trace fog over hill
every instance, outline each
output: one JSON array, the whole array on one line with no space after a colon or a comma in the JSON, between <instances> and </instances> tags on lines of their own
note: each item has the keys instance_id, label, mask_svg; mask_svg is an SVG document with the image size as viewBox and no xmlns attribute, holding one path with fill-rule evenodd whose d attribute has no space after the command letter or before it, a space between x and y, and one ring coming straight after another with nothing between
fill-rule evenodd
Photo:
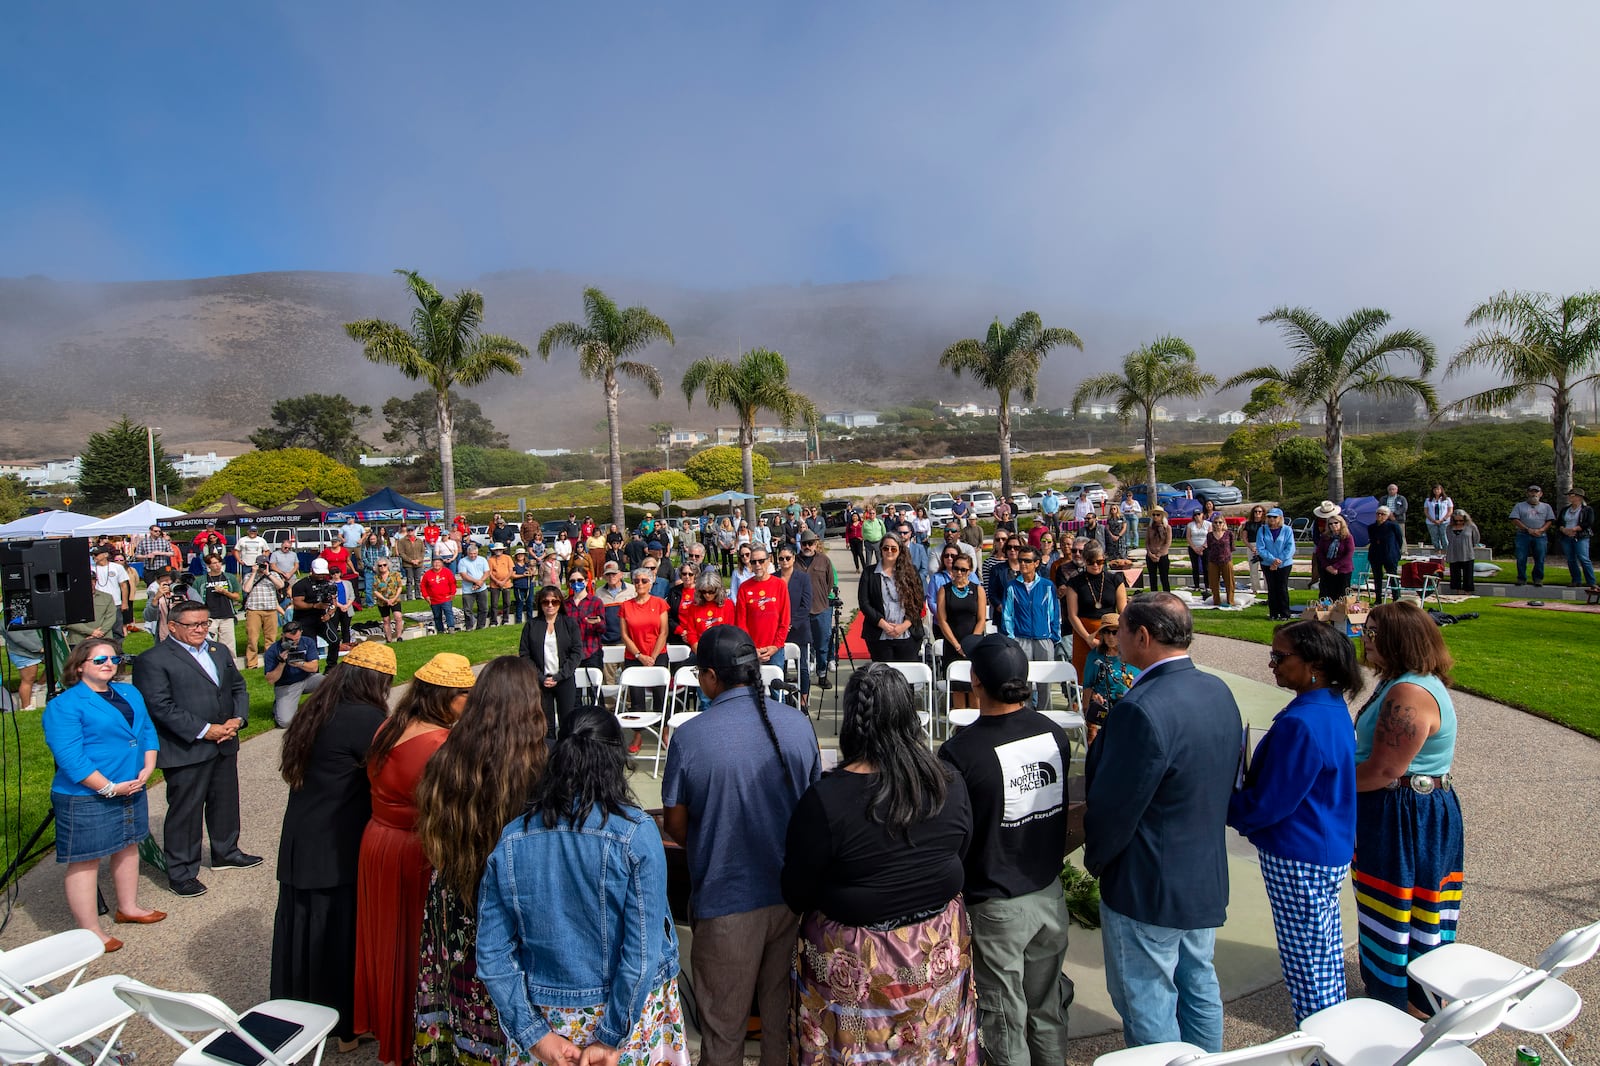
<instances>
[{"instance_id":1,"label":"fog over hill","mask_svg":"<svg viewBox=\"0 0 1600 1066\"><path fill-rule=\"evenodd\" d=\"M71 453L92 432L121 414L162 427L169 448L195 441L244 441L276 399L312 392L337 392L377 409L386 398L420 389L389 368L368 364L340 327L347 321L372 315L406 322L411 300L399 277L297 271L182 280L92 284L36 278L0 279L0 455L36 457ZM672 325L678 344L655 346L641 357L661 368L667 390L657 402L634 383L624 382L623 415L634 426L664 420L690 429L732 423L731 412L709 412L700 398L687 410L677 382L692 359L765 346L787 356L795 385L825 409L882 407L918 397L982 399L982 390L937 368L938 354L955 339L981 335L991 318L1034 308L1048 324L1072 328L1085 340L1086 352L1059 350L1047 359L1040 383L1040 402L1064 407L1077 380L1115 366L1128 350L1170 330L1193 343L1205 368L1219 375L1284 356L1274 332L1251 321L1222 324L1134 321L1027 299L997 288L920 278L821 286L802 285L715 291L620 279L594 279L553 272L510 272L468 280L431 278L443 291L475 287L486 295L486 327L533 346L552 322L582 319L581 290L596 283L621 305L645 304ZM521 378L503 379L469 392L509 435L514 447L601 446L604 414L599 385L580 379L574 353L563 351L546 363L533 356ZM372 443L381 442L381 418L364 431Z\"/></svg>"}]
</instances>

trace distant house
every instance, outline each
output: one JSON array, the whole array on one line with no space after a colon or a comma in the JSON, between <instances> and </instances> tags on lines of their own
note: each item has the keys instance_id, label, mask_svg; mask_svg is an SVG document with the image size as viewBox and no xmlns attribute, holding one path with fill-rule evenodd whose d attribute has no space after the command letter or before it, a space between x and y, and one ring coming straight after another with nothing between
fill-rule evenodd
<instances>
[{"instance_id":1,"label":"distant house","mask_svg":"<svg viewBox=\"0 0 1600 1066\"><path fill-rule=\"evenodd\" d=\"M359 465L363 467L385 467L395 465L412 463L418 459L418 455L392 456L386 456L368 455L364 453L359 456Z\"/></svg>"},{"instance_id":2,"label":"distant house","mask_svg":"<svg viewBox=\"0 0 1600 1066\"><path fill-rule=\"evenodd\" d=\"M667 436L667 442L670 446L689 447L696 446L709 439L709 435L702 432L686 430L674 430Z\"/></svg>"},{"instance_id":3,"label":"distant house","mask_svg":"<svg viewBox=\"0 0 1600 1066\"><path fill-rule=\"evenodd\" d=\"M806 442L809 438L809 431L803 427L757 426L754 429L754 443L763 443ZM716 443L720 445L735 444L739 442L739 427L717 427L715 434Z\"/></svg>"},{"instance_id":4,"label":"distant house","mask_svg":"<svg viewBox=\"0 0 1600 1066\"><path fill-rule=\"evenodd\" d=\"M1095 418L1115 417L1117 413L1117 405L1100 402L1092 402L1084 405L1080 410L1080 414Z\"/></svg>"},{"instance_id":5,"label":"distant house","mask_svg":"<svg viewBox=\"0 0 1600 1066\"><path fill-rule=\"evenodd\" d=\"M1237 425L1241 425L1247 420L1247 416L1241 410L1229 410L1218 414L1215 419L1218 424Z\"/></svg>"},{"instance_id":6,"label":"distant house","mask_svg":"<svg viewBox=\"0 0 1600 1066\"><path fill-rule=\"evenodd\" d=\"M836 411L824 415L824 421L851 429L870 427L879 425L879 411Z\"/></svg>"},{"instance_id":7,"label":"distant house","mask_svg":"<svg viewBox=\"0 0 1600 1066\"><path fill-rule=\"evenodd\" d=\"M531 448L525 450L525 454L541 457L551 457L572 454L571 450L566 448L557 448L547 449Z\"/></svg>"},{"instance_id":8,"label":"distant house","mask_svg":"<svg viewBox=\"0 0 1600 1066\"><path fill-rule=\"evenodd\" d=\"M1192 411L1185 414L1184 421L1193 424L1208 424L1213 421L1212 417L1208 413L1200 411Z\"/></svg>"},{"instance_id":9,"label":"distant house","mask_svg":"<svg viewBox=\"0 0 1600 1066\"><path fill-rule=\"evenodd\" d=\"M987 406L968 401L958 404L942 402L938 403L938 410L942 413L957 417L994 417L998 415L998 408L994 406Z\"/></svg>"},{"instance_id":10,"label":"distant house","mask_svg":"<svg viewBox=\"0 0 1600 1066\"><path fill-rule=\"evenodd\" d=\"M81 457L75 456L69 459L53 460L22 460L0 463L0 475L16 476L30 486L76 483L81 473Z\"/></svg>"},{"instance_id":11,"label":"distant house","mask_svg":"<svg viewBox=\"0 0 1600 1066\"><path fill-rule=\"evenodd\" d=\"M219 456L214 450L202 455L185 452L179 457L173 459L173 465L178 474L185 479L207 478L221 471L234 456Z\"/></svg>"},{"instance_id":12,"label":"distant house","mask_svg":"<svg viewBox=\"0 0 1600 1066\"><path fill-rule=\"evenodd\" d=\"M1154 421L1161 422L1169 422L1173 421L1173 417L1168 408L1163 405L1157 405L1152 408L1152 416Z\"/></svg>"}]
</instances>

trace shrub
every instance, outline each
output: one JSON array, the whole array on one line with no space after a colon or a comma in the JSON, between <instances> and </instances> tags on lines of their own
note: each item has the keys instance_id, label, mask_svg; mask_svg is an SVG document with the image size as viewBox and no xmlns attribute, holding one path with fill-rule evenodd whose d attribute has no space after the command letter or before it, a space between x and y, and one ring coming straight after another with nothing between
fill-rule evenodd
<instances>
[{"instance_id":1,"label":"shrub","mask_svg":"<svg viewBox=\"0 0 1600 1066\"><path fill-rule=\"evenodd\" d=\"M470 488L536 484L545 481L547 467L540 458L518 451L506 449L489 449L472 446L464 446L454 450L454 465L457 488ZM441 482L437 458L433 455L429 478L430 489L438 490Z\"/></svg>"},{"instance_id":2,"label":"shrub","mask_svg":"<svg viewBox=\"0 0 1600 1066\"><path fill-rule=\"evenodd\" d=\"M188 501L189 508L194 509L212 503L226 493L231 493L242 501L258 508L278 507L309 487L319 498L333 505L343 505L357 501L367 495L356 472L322 453L307 449L293 448L251 452L233 459L220 471L202 483Z\"/></svg>"},{"instance_id":3,"label":"shrub","mask_svg":"<svg viewBox=\"0 0 1600 1066\"><path fill-rule=\"evenodd\" d=\"M690 476L680 471L658 471L640 475L624 485L622 492L625 501L635 503L660 502L664 490L670 490L674 500L693 499L700 495L700 487Z\"/></svg>"},{"instance_id":4,"label":"shrub","mask_svg":"<svg viewBox=\"0 0 1600 1066\"><path fill-rule=\"evenodd\" d=\"M727 490L743 490L742 462L740 450L733 446L717 446L695 453L685 464L685 473L696 482L702 492L717 492ZM752 457L753 478L757 485L771 477L770 462L763 456L756 452Z\"/></svg>"}]
</instances>

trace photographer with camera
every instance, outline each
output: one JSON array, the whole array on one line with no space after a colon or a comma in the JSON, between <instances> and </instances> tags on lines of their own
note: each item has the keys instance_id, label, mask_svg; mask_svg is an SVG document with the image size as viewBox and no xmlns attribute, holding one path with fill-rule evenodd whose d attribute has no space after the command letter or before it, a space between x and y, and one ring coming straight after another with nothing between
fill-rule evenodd
<instances>
[{"instance_id":1,"label":"photographer with camera","mask_svg":"<svg viewBox=\"0 0 1600 1066\"><path fill-rule=\"evenodd\" d=\"M274 686L274 719L279 728L288 728L298 707L301 696L314 692L324 681L315 637L307 635L305 625L297 620L291 620L284 625L281 638L269 642L263 656L264 678Z\"/></svg>"},{"instance_id":2,"label":"photographer with camera","mask_svg":"<svg viewBox=\"0 0 1600 1066\"><path fill-rule=\"evenodd\" d=\"M265 554L258 554L240 586L244 598L246 629L246 668L253 669L257 667L264 636L265 643L269 645L277 639L279 628L279 609L283 593L288 587L288 580L271 567Z\"/></svg>"},{"instance_id":3,"label":"photographer with camera","mask_svg":"<svg viewBox=\"0 0 1600 1066\"><path fill-rule=\"evenodd\" d=\"M293 621L301 624L306 635L311 639L324 638L328 645L328 670L338 663L339 646L334 628L329 625L336 613L337 589L327 559L317 558L312 561L310 575L295 583L292 589Z\"/></svg>"},{"instance_id":4,"label":"photographer with camera","mask_svg":"<svg viewBox=\"0 0 1600 1066\"><path fill-rule=\"evenodd\" d=\"M236 606L243 599L238 578L224 571L224 558L213 554L206 559L206 573L197 586L203 593L210 620L208 637L226 649L237 660L235 633Z\"/></svg>"}]
</instances>

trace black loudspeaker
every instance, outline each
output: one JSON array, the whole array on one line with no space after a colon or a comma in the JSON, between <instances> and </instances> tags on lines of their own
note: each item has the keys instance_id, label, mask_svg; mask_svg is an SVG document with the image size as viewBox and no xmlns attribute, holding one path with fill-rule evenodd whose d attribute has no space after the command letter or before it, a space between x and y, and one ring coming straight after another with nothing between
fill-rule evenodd
<instances>
[{"instance_id":1,"label":"black loudspeaker","mask_svg":"<svg viewBox=\"0 0 1600 1066\"><path fill-rule=\"evenodd\" d=\"M7 629L32 629L90 622L94 617L94 577L86 537L29 541L14 541L0 544L0 596L3 600L4 622Z\"/></svg>"}]
</instances>

